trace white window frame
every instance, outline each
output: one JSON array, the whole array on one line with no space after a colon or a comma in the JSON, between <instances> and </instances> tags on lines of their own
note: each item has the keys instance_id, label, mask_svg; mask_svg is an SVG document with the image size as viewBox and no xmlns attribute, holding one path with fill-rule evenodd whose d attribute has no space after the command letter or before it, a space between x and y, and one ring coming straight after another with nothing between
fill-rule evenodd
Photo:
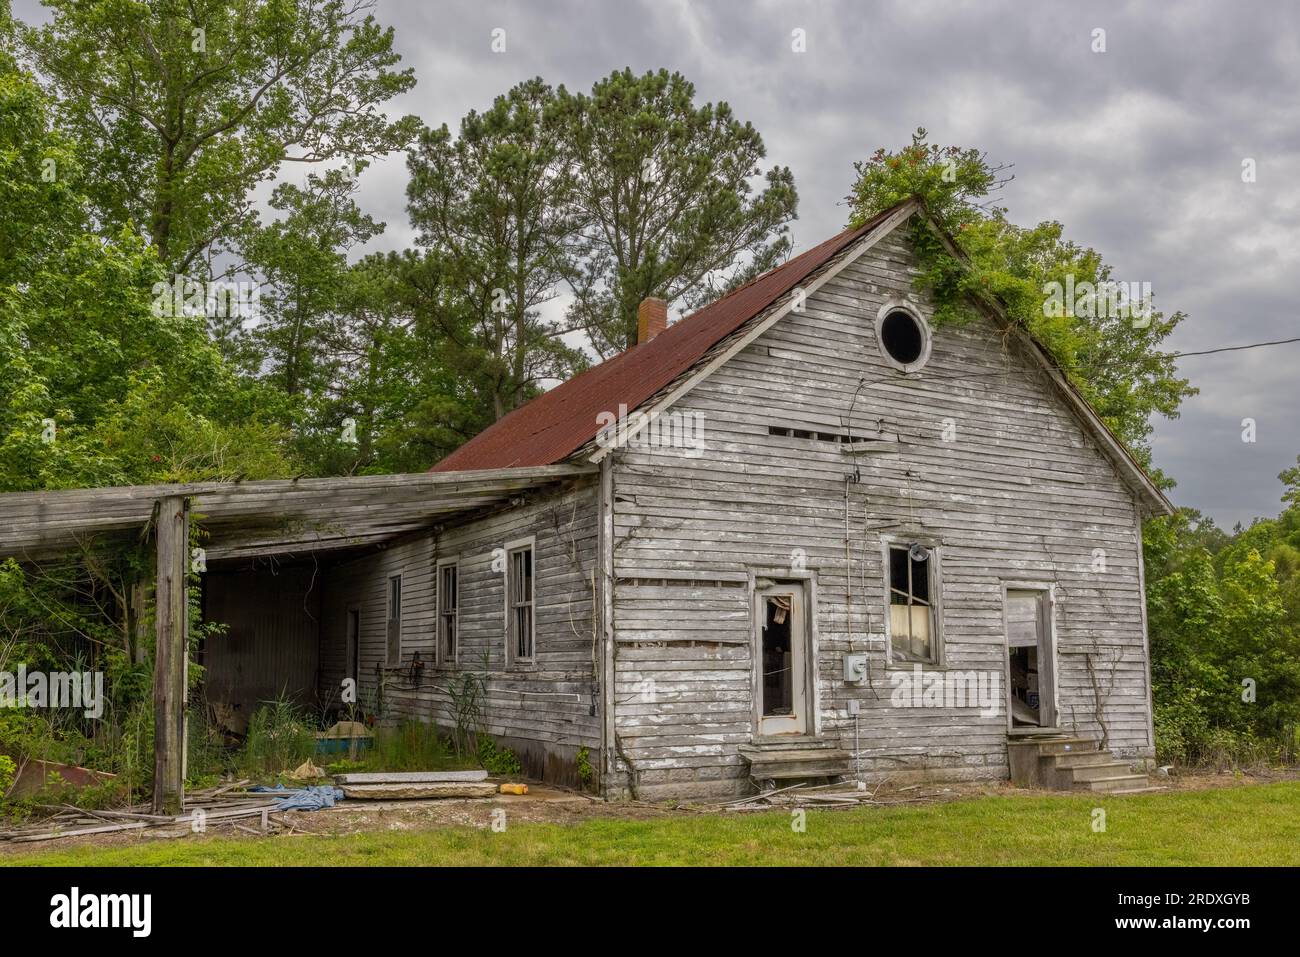
<instances>
[{"instance_id":1,"label":"white window frame","mask_svg":"<svg viewBox=\"0 0 1300 957\"><path fill-rule=\"evenodd\" d=\"M457 667L461 640L459 621L460 591L460 556L450 556L436 561L435 610L435 659L438 666L452 668ZM445 654L444 627L447 612L444 590L444 571L449 568L454 570L456 581L456 604L451 610L455 639L454 651L449 660Z\"/></svg>"},{"instance_id":2,"label":"white window frame","mask_svg":"<svg viewBox=\"0 0 1300 957\"><path fill-rule=\"evenodd\" d=\"M504 543L505 559L503 598L504 615L505 659L509 668L518 665L532 665L536 663L537 647L537 612L536 589L538 570L536 542L535 535ZM517 638L513 626L514 619L511 596L513 556L525 550L531 551L532 557L531 592L528 599L531 619L531 656L521 656L516 653Z\"/></svg>"},{"instance_id":3,"label":"white window frame","mask_svg":"<svg viewBox=\"0 0 1300 957\"><path fill-rule=\"evenodd\" d=\"M881 537L881 548L884 610L883 621L887 666L897 668L909 668L917 664L934 668L944 668L943 610L942 601L942 548L938 541L922 535L895 534ZM929 550L930 556L927 561L932 653L931 660L920 662L896 657L893 642L891 618L892 590L891 548L905 548L913 543L921 544Z\"/></svg>"},{"instance_id":4,"label":"white window frame","mask_svg":"<svg viewBox=\"0 0 1300 957\"><path fill-rule=\"evenodd\" d=\"M930 358L932 346L932 334L929 324L916 306L905 299L894 298L887 301L880 307L874 322L874 331L877 347L883 359L892 367L906 374L918 372L927 364ZM922 347L919 357L910 363L902 363L888 352L883 342L882 332L885 318L893 312L905 312L918 324L922 337Z\"/></svg>"},{"instance_id":5,"label":"white window frame","mask_svg":"<svg viewBox=\"0 0 1300 957\"><path fill-rule=\"evenodd\" d=\"M399 573L386 576L386 607L384 640L385 644L385 657L387 666L391 668L400 667L403 650L403 618L405 593L403 575ZM392 646L389 632L395 620L397 627L397 661L392 660ZM393 581L397 581L397 602L396 615L394 615L394 600Z\"/></svg>"}]
</instances>

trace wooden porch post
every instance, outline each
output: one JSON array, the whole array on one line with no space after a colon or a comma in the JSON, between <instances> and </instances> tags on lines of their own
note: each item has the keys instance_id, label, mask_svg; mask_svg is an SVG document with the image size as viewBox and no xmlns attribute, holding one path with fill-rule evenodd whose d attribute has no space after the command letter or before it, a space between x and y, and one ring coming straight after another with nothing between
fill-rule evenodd
<instances>
[{"instance_id":1,"label":"wooden porch post","mask_svg":"<svg viewBox=\"0 0 1300 957\"><path fill-rule=\"evenodd\" d=\"M600 651L601 736L603 756L599 784L601 796L607 798L614 781L617 765L617 728L614 707L616 672L613 614L614 598L614 512L613 455L607 455L600 462L598 493L597 597L599 604L596 613Z\"/></svg>"},{"instance_id":2,"label":"wooden porch post","mask_svg":"<svg viewBox=\"0 0 1300 957\"><path fill-rule=\"evenodd\" d=\"M189 503L185 497L169 497L159 500L155 533L156 544L157 574L155 611L156 635L154 678L154 698L155 756L153 790L153 808L156 813L179 813L183 803L187 645L187 623L186 583L188 568L188 541Z\"/></svg>"}]
</instances>

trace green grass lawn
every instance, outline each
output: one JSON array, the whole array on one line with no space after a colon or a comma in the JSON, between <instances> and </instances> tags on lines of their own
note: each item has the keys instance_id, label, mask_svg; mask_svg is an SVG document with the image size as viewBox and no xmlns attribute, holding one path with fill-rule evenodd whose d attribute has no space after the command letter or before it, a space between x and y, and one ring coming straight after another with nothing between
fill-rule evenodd
<instances>
[{"instance_id":1,"label":"green grass lawn","mask_svg":"<svg viewBox=\"0 0 1300 957\"><path fill-rule=\"evenodd\" d=\"M807 811L805 832L794 831L790 812L743 814L682 814L643 820L596 818L572 825L516 824L499 833L470 827L444 827L420 831L382 831L345 836L294 836L270 838L184 838L108 848L51 848L20 857L0 857L2 864L122 865L866 865L1300 865L1300 782L1121 797L1090 795L979 797L940 805ZM1093 831L1094 808L1106 810L1105 832Z\"/></svg>"}]
</instances>

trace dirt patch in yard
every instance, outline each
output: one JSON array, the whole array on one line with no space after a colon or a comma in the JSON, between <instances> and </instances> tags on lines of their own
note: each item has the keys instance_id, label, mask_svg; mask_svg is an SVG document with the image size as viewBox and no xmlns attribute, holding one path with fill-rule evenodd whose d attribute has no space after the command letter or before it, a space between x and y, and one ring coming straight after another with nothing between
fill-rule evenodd
<instances>
[{"instance_id":1,"label":"dirt patch in yard","mask_svg":"<svg viewBox=\"0 0 1300 957\"><path fill-rule=\"evenodd\" d=\"M747 812L721 802L704 804L653 804L642 802L604 802L581 793L533 784L528 795L498 795L489 799L463 800L345 801L332 809L314 812L293 811L275 815L278 826L268 833L259 833L256 819L239 821L241 827L226 825L209 828L208 835L254 841L301 834L347 835L387 831L421 831L446 827L491 828L503 815L506 825L525 823L575 824L594 819L640 820L672 816ZM1063 793L1015 788L1007 781L991 781L893 785L889 781L869 787L865 795L872 805L889 806L946 803L980 796L1025 797ZM70 837L36 843L13 843L0 840L0 865L6 857L36 853L46 849L66 850L81 847L116 847L162 840L188 840L195 836L184 830L159 829ZM1300 779L1300 769L1241 772L1197 772L1152 779L1152 783L1172 791L1240 787Z\"/></svg>"}]
</instances>

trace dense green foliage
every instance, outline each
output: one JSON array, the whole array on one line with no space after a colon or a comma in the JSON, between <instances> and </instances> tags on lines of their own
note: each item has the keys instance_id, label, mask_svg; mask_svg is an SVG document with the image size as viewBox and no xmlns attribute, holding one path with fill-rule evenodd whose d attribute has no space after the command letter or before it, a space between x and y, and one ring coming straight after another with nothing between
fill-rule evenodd
<instances>
[{"instance_id":1,"label":"dense green foliage","mask_svg":"<svg viewBox=\"0 0 1300 957\"><path fill-rule=\"evenodd\" d=\"M573 208L576 182L563 153L563 132L553 117L554 91L538 78L514 87L483 114L472 112L462 120L458 137L453 138L446 126L425 132L409 158L408 210L425 255L413 264L416 313L444 352L444 361L467 379L476 394L489 401L492 419L501 417L535 395L541 380L567 378L586 364L581 352L563 344L558 324L542 322L538 309L557 296L569 263L568 244L578 224ZM430 291L424 284L435 275L441 282Z\"/></svg>"},{"instance_id":2,"label":"dense green foliage","mask_svg":"<svg viewBox=\"0 0 1300 957\"><path fill-rule=\"evenodd\" d=\"M167 280L150 247L128 228L99 228L72 141L54 126L50 102L31 77L0 55L0 190L4 190L0 259L0 491L280 474L289 467L278 451L279 430L261 414L275 398L232 372L223 362L200 317L160 314L154 307L154 286Z\"/></svg>"},{"instance_id":3,"label":"dense green foliage","mask_svg":"<svg viewBox=\"0 0 1300 957\"><path fill-rule=\"evenodd\" d=\"M282 0L44 0L52 19L47 25L22 31L34 61L58 92L62 125L79 143L103 223L144 229L163 264L184 273L227 241L252 212L253 187L273 176L282 163L375 156L406 146L419 123L415 116L389 121L382 104L415 85L412 70L393 72L392 30L380 27L370 14L373 1Z\"/></svg>"},{"instance_id":4,"label":"dense green foliage","mask_svg":"<svg viewBox=\"0 0 1300 957\"><path fill-rule=\"evenodd\" d=\"M565 162L577 172L573 195L578 211L577 258L573 265L575 301L570 310L570 323L585 331L599 354L608 355L636 344L636 307L649 295L699 305L726 287L776 265L790 250L785 225L794 217L798 199L790 170L776 166L765 172L765 189L751 197L751 180L760 174L765 149L758 131L735 118L727 104L695 106L693 85L680 75L662 70L638 76L625 69L597 82L589 95L558 91L557 114L565 132Z\"/></svg>"},{"instance_id":5,"label":"dense green foliage","mask_svg":"<svg viewBox=\"0 0 1300 957\"><path fill-rule=\"evenodd\" d=\"M1260 519L1228 536L1194 511L1184 510L1173 518L1150 523L1146 533L1147 586L1157 742L1162 759L1214 763L1256 759L1295 761L1300 755L1300 504L1296 501L1298 469L1283 472L1288 505L1277 519Z\"/></svg>"},{"instance_id":6,"label":"dense green foliage","mask_svg":"<svg viewBox=\"0 0 1300 957\"><path fill-rule=\"evenodd\" d=\"M855 166L859 175L848 198L854 225L910 196L920 197L935 220L953 237L958 249L951 252L923 222L916 220L912 235L923 262L918 287L935 297L937 325L966 322L974 315L974 301L998 302L1008 315L1041 342L1114 433L1148 466L1152 416L1176 417L1182 399L1196 392L1176 371L1174 358L1158 348L1184 317L1180 312L1166 317L1147 302L1148 314L1137 320L1117 309L1101 308L1094 295L1053 310L1048 300L1048 284L1071 282L1071 288L1096 288L1114 278L1098 252L1066 240L1061 223L1045 222L1029 228L1014 225L989 197L1006 182L1006 167L993 166L979 150L932 145L921 128L908 146L893 154L882 149Z\"/></svg>"}]
</instances>

